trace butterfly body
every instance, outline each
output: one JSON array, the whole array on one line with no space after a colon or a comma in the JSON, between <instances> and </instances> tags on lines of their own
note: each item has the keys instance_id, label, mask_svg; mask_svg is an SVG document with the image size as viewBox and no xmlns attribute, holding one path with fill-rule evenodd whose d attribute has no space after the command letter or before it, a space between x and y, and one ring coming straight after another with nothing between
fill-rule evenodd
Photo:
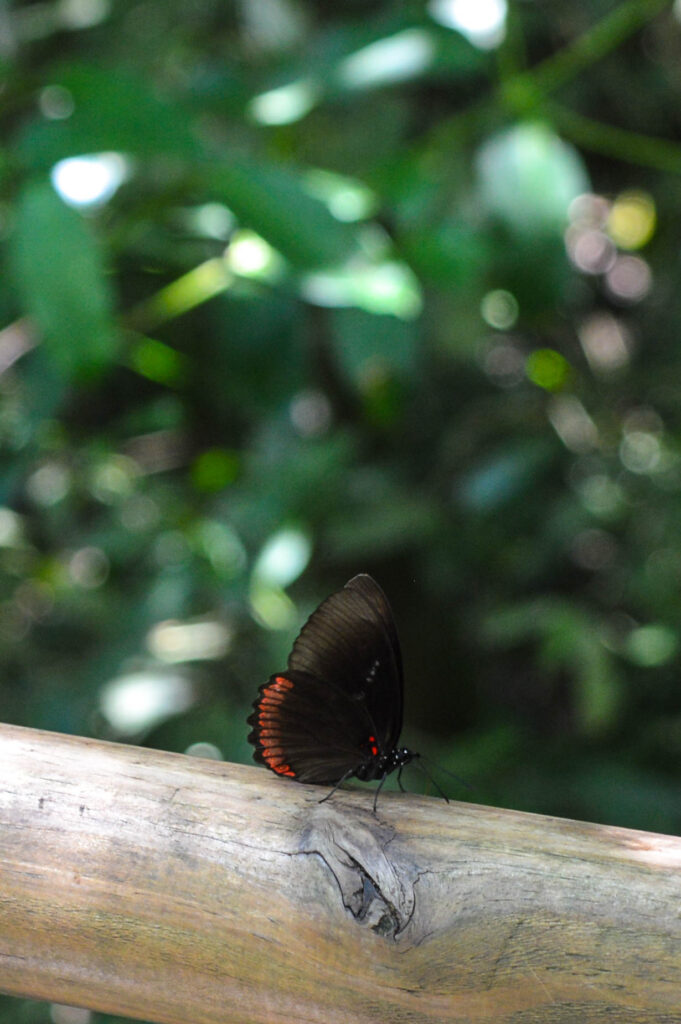
<instances>
[{"instance_id":1,"label":"butterfly body","mask_svg":"<svg viewBox=\"0 0 681 1024\"><path fill-rule=\"evenodd\" d=\"M261 686L248 722L253 727L248 739L255 746L254 759L276 773L300 782L337 785L353 775L363 781L381 780L381 786L389 773L401 769L418 755L398 744L402 723L403 682L401 656L397 632L388 601L378 584L364 573L351 579L344 588L324 601L306 622L293 646L286 671L274 675Z\"/></svg>"},{"instance_id":2,"label":"butterfly body","mask_svg":"<svg viewBox=\"0 0 681 1024\"><path fill-rule=\"evenodd\" d=\"M373 781L384 778L393 771L401 769L418 755L407 748L397 748L387 753L378 755L358 767L354 773L361 781Z\"/></svg>"}]
</instances>

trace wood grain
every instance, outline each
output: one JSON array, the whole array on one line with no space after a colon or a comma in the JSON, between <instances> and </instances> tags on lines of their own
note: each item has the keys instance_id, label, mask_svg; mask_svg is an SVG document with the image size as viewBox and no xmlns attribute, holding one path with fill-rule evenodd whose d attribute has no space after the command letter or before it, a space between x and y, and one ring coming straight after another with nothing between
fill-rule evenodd
<instances>
[{"instance_id":1,"label":"wood grain","mask_svg":"<svg viewBox=\"0 0 681 1024\"><path fill-rule=\"evenodd\" d=\"M0 728L0 990L171 1024L311 1024L597 1024L679 1024L681 1020L681 839L401 794L383 794L374 818L369 791L343 791L319 805L319 788L301 786L254 768L4 726Z\"/></svg>"}]
</instances>

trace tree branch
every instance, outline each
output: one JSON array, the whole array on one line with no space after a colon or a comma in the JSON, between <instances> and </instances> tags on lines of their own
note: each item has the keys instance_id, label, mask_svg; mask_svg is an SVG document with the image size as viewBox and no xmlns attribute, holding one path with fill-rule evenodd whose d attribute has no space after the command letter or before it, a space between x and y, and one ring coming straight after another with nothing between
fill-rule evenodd
<instances>
[{"instance_id":1,"label":"tree branch","mask_svg":"<svg viewBox=\"0 0 681 1024\"><path fill-rule=\"evenodd\" d=\"M681 145L673 140L643 134L592 119L562 105L551 103L546 107L552 123L563 136L584 149L639 166L648 166L662 173L681 174Z\"/></svg>"},{"instance_id":2,"label":"tree branch","mask_svg":"<svg viewBox=\"0 0 681 1024\"><path fill-rule=\"evenodd\" d=\"M339 791L329 803L319 804L319 787L293 785L259 769L5 726L0 730L0 986L5 992L174 1024L269 1024L276 1021L352 1024L392 1021L473 1024L628 1021L665 1024L677 1019L681 984L681 839L400 794L383 794L377 818L371 814L372 793Z\"/></svg>"}]
</instances>

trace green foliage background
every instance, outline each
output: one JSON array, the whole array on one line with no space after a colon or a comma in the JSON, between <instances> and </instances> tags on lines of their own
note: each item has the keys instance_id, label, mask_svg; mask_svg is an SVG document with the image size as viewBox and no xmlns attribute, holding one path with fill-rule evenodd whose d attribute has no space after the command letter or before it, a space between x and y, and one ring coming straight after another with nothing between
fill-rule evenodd
<instances>
[{"instance_id":1,"label":"green foliage background","mask_svg":"<svg viewBox=\"0 0 681 1024\"><path fill-rule=\"evenodd\" d=\"M505 42L486 52L434 19L423 2L159 0L8 5L2 21L2 139L0 230L4 238L0 349L0 719L17 724L175 749L211 742L227 760L249 761L245 719L259 683L283 664L295 633L317 603L358 571L371 571L390 595L402 637L407 676L405 741L471 782L478 802L674 833L680 832L681 410L679 16L672 3L649 0L555 4L510 0ZM63 203L50 176L64 158L104 152L124 156L127 176L110 200L84 210ZM615 219L630 194L649 220L649 236L627 241ZM9 1021L47 1021L47 1007L7 1000L2 1009ZM614 265L644 277L638 293L612 287ZM570 247L578 236L603 253L588 267ZM106 710L128 683L127 723ZM453 781L439 780L452 796L467 796Z\"/></svg>"}]
</instances>

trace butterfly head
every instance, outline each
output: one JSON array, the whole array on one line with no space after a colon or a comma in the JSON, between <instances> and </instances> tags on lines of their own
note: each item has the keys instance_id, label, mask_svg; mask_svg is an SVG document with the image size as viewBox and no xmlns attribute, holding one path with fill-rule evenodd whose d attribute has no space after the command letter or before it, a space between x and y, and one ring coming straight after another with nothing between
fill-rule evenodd
<instances>
[{"instance_id":1,"label":"butterfly head","mask_svg":"<svg viewBox=\"0 0 681 1024\"><path fill-rule=\"evenodd\" d=\"M390 758L390 766L388 769L389 772L403 767L414 759L420 756L418 752L412 751L405 747L394 749L388 757Z\"/></svg>"}]
</instances>

